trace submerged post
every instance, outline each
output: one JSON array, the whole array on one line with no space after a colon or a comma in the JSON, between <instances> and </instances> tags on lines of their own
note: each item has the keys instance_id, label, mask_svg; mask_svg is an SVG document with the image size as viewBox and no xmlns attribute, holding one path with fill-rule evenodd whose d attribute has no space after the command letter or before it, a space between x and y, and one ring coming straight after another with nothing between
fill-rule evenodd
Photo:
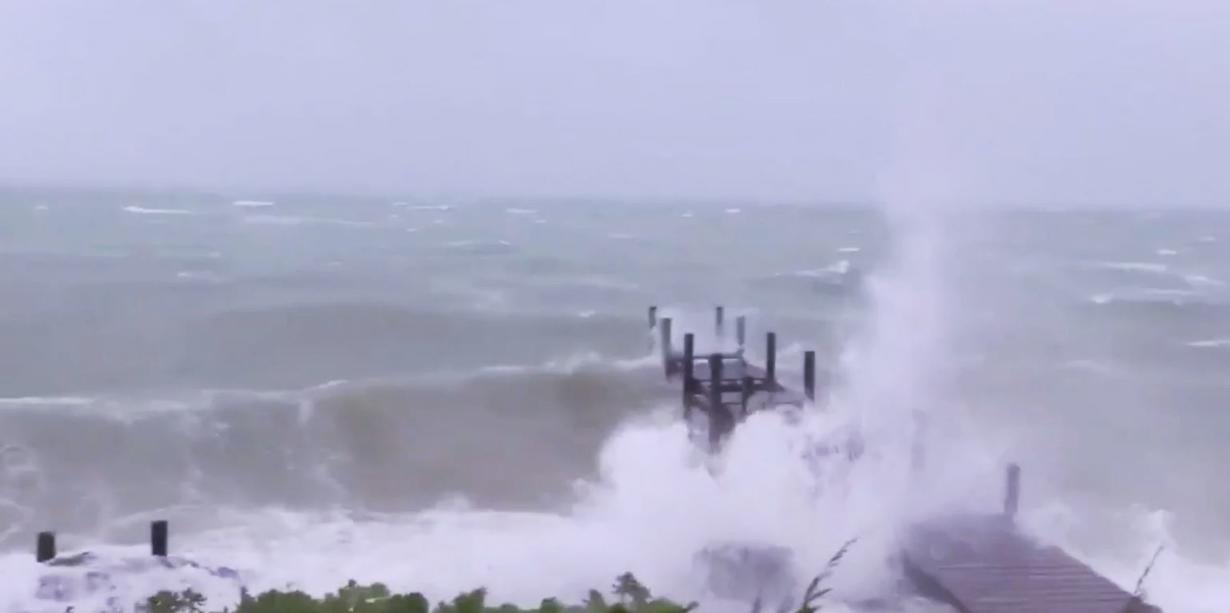
<instances>
[{"instance_id":1,"label":"submerged post","mask_svg":"<svg viewBox=\"0 0 1230 613\"><path fill-rule=\"evenodd\" d=\"M723 368L722 357L720 353L714 353L709 356L710 378L709 400L711 408L715 409L721 406L722 398L721 392Z\"/></svg>"},{"instance_id":2,"label":"submerged post","mask_svg":"<svg viewBox=\"0 0 1230 613\"><path fill-rule=\"evenodd\" d=\"M804 352L804 370L803 374L804 380L804 390L806 398L810 401L814 401L815 397L815 351L809 350Z\"/></svg>"},{"instance_id":3,"label":"submerged post","mask_svg":"<svg viewBox=\"0 0 1230 613\"><path fill-rule=\"evenodd\" d=\"M740 314L736 319L736 337L738 349L742 350L745 346L746 334L746 317Z\"/></svg>"},{"instance_id":4,"label":"submerged post","mask_svg":"<svg viewBox=\"0 0 1230 613\"><path fill-rule=\"evenodd\" d=\"M662 318L659 325L660 335L660 343L665 373L666 377L669 379L673 373L671 339L671 332L672 322L671 318Z\"/></svg>"},{"instance_id":5,"label":"submerged post","mask_svg":"<svg viewBox=\"0 0 1230 613\"><path fill-rule=\"evenodd\" d=\"M776 334L773 332L768 332L766 336L766 364L765 368L766 374L766 383L771 389L775 387L776 380L775 375L776 351Z\"/></svg>"},{"instance_id":6,"label":"submerged post","mask_svg":"<svg viewBox=\"0 0 1230 613\"><path fill-rule=\"evenodd\" d=\"M1020 467L1016 463L1012 463L1007 467L1006 489L1004 507L1004 512L1007 517L1014 519L1019 508L1020 492Z\"/></svg>"},{"instance_id":7,"label":"submerged post","mask_svg":"<svg viewBox=\"0 0 1230 613\"><path fill-rule=\"evenodd\" d=\"M150 523L150 535L151 555L159 557L166 557L168 554L168 522L165 520L157 520Z\"/></svg>"},{"instance_id":8,"label":"submerged post","mask_svg":"<svg viewBox=\"0 0 1230 613\"><path fill-rule=\"evenodd\" d=\"M724 337L724 307L719 305L715 309L715 329L716 335L719 340Z\"/></svg>"},{"instance_id":9,"label":"submerged post","mask_svg":"<svg viewBox=\"0 0 1230 613\"><path fill-rule=\"evenodd\" d=\"M694 387L693 369L694 355L694 335L691 333L686 333L683 338L683 350L682 373L683 382L682 389L682 398L683 402L685 419L690 415L691 409L691 394Z\"/></svg>"},{"instance_id":10,"label":"submerged post","mask_svg":"<svg viewBox=\"0 0 1230 613\"><path fill-rule=\"evenodd\" d=\"M655 327L657 322L657 306L648 306L648 316L649 328L651 329Z\"/></svg>"},{"instance_id":11,"label":"submerged post","mask_svg":"<svg viewBox=\"0 0 1230 613\"><path fill-rule=\"evenodd\" d=\"M48 562L56 557L56 538L54 532L46 531L48 532L41 532L37 535L36 548L36 561L40 563Z\"/></svg>"},{"instance_id":12,"label":"submerged post","mask_svg":"<svg viewBox=\"0 0 1230 613\"><path fill-rule=\"evenodd\" d=\"M746 374L742 379L741 406L744 417L748 414L748 405L750 398L754 392L754 381L752 377Z\"/></svg>"}]
</instances>

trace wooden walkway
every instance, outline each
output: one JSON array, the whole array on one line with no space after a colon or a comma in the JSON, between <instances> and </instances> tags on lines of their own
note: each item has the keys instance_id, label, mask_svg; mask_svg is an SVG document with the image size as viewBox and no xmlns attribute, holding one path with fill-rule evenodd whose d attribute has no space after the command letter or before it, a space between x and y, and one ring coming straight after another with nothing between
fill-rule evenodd
<instances>
[{"instance_id":1,"label":"wooden walkway","mask_svg":"<svg viewBox=\"0 0 1230 613\"><path fill-rule=\"evenodd\" d=\"M1020 470L1014 464L1008 468L1004 512L997 515L949 517L915 526L909 531L901 558L904 573L920 594L949 605L961 613L1162 613L1159 609L1143 603L1060 548L1033 541L1019 530L1014 520L1019 500ZM658 331L666 378L680 380L685 418L698 409L708 417L710 446L715 452L740 421L757 410L770 410L781 406L806 407L815 399L815 352L804 353L804 390L801 394L782 385L776 377L776 336L771 331L766 338L765 367L752 365L744 358L745 324L742 316L737 320L736 351L695 356L693 334L684 334L682 351L674 350L671 319L656 319L656 308L650 307L650 326ZM715 311L715 333L720 342L723 338L723 308Z\"/></svg>"},{"instance_id":2,"label":"wooden walkway","mask_svg":"<svg viewBox=\"0 0 1230 613\"><path fill-rule=\"evenodd\" d=\"M1019 531L1009 515L955 517L915 527L909 535L903 559L907 575L922 594L951 606L962 613L1117 613L1158 611L1136 601L1130 594L1059 548L1035 542Z\"/></svg>"}]
</instances>

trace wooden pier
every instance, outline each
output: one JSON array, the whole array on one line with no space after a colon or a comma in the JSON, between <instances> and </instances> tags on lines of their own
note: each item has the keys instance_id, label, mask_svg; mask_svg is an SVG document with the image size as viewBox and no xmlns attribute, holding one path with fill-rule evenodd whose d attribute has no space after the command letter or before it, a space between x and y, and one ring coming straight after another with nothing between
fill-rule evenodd
<instances>
[{"instance_id":1,"label":"wooden pier","mask_svg":"<svg viewBox=\"0 0 1230 613\"><path fill-rule=\"evenodd\" d=\"M1020 498L1020 468L1014 464L1007 469L1004 506L1002 514L948 517L914 526L908 532L900 558L903 572L920 594L948 605L961 613L1161 613L1160 609L1146 604L1059 548L1036 542L1018 528L1015 518ZM674 351L671 318L658 319L656 308L650 307L650 326L657 329L666 377L681 380L684 417L701 410L708 418L710 447L715 451L743 418L756 411L784 406L810 407L816 395L815 352L804 353L803 393L787 389L776 377L776 335L770 331L766 336L765 366L752 365L744 358L745 320L739 317L735 351L696 356L693 333L684 333L681 351ZM723 338L724 308L715 309L715 333L720 342Z\"/></svg>"},{"instance_id":2,"label":"wooden pier","mask_svg":"<svg viewBox=\"0 0 1230 613\"><path fill-rule=\"evenodd\" d=\"M657 319L656 308L650 307L650 325L657 327L665 374L668 380L680 379L681 383L681 401L685 420L690 420L696 410L707 417L709 444L716 451L724 438L730 434L737 423L756 411L773 409L785 406L803 408L814 401L816 388L815 351L805 351L804 356L802 394L779 383L776 369L777 341L775 332L767 332L765 342L765 366L752 365L745 357L746 319L743 315L736 318L735 351L700 354L696 351L695 334L691 332L683 333L681 350L675 351L672 335L673 319L667 318ZM718 305L715 309L714 334L720 346L725 340L724 308Z\"/></svg>"}]
</instances>

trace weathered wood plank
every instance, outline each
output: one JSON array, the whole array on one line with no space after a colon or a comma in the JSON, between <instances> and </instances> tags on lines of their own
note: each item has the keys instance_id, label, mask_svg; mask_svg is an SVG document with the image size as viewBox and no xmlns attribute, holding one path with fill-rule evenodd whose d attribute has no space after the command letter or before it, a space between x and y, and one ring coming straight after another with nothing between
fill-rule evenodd
<instances>
[{"instance_id":1,"label":"weathered wood plank","mask_svg":"<svg viewBox=\"0 0 1230 613\"><path fill-rule=\"evenodd\" d=\"M1007 516L949 518L917 527L909 535L905 555L907 570L918 586L931 597L944 601L964 613L1123 613L1133 601L1132 595L1058 548L1037 543L1019 531Z\"/></svg>"}]
</instances>

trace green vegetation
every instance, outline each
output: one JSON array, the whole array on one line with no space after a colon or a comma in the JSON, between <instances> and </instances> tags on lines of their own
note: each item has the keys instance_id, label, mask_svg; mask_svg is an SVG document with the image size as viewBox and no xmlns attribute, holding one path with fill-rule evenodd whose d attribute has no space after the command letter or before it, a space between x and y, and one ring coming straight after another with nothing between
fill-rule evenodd
<instances>
[{"instance_id":1,"label":"green vegetation","mask_svg":"<svg viewBox=\"0 0 1230 613\"><path fill-rule=\"evenodd\" d=\"M685 606L663 599L658 599L629 572L617 578L612 590L613 600L609 603L602 593L592 589L583 605L564 605L555 599L545 599L537 608L523 609L509 604L493 607L486 602L486 590L480 589L459 595L450 602L440 602L433 608L421 593L393 594L382 584L360 585L353 581L335 593L316 599L300 591L284 592L271 590L253 597L245 591L237 608L232 612L229 608L224 613L515 613L533 611L541 613L686 613L696 608L695 603ZM137 609L139 613L209 613L204 597L190 589L182 592L161 592L150 597Z\"/></svg>"},{"instance_id":2,"label":"green vegetation","mask_svg":"<svg viewBox=\"0 0 1230 613\"><path fill-rule=\"evenodd\" d=\"M485 588L459 595L450 602L440 602L433 607L422 593L393 594L382 584L360 585L353 581L336 592L317 599L300 591L284 592L273 590L254 596L244 591L237 609L221 611L207 609L205 598L191 589L180 592L158 592L137 608L138 613L528 613L688 613L697 608L696 602L684 605L656 597L629 572L618 576L612 588L610 600L597 590L591 590L583 604L566 606L553 598L544 599L537 608L523 609L510 604L491 606L487 603ZM809 586L799 613L814 613L820 609L818 602L829 590L819 588L819 584L830 575L835 564L831 563Z\"/></svg>"},{"instance_id":3,"label":"green vegetation","mask_svg":"<svg viewBox=\"0 0 1230 613\"><path fill-rule=\"evenodd\" d=\"M617 577L610 591L613 598L610 602L600 591L590 590L586 599L581 605L565 605L553 598L544 599L537 608L523 609L507 603L493 608L486 602L486 591L482 588L459 595L450 602L440 602L433 608L422 593L394 594L383 584L359 585L353 580L336 592L317 599L301 591L283 592L274 590L252 596L244 589L237 609L221 611L206 609L206 598L190 589L180 592L159 592L137 607L137 613L531 613L688 613L699 607L695 602L684 605L656 597L630 572ZM843 545L808 586L797 613L816 613L822 608L820 602L831 590L821 586L833 573L855 541L851 540ZM752 613L759 613L762 607L759 601L752 605Z\"/></svg>"}]
</instances>

